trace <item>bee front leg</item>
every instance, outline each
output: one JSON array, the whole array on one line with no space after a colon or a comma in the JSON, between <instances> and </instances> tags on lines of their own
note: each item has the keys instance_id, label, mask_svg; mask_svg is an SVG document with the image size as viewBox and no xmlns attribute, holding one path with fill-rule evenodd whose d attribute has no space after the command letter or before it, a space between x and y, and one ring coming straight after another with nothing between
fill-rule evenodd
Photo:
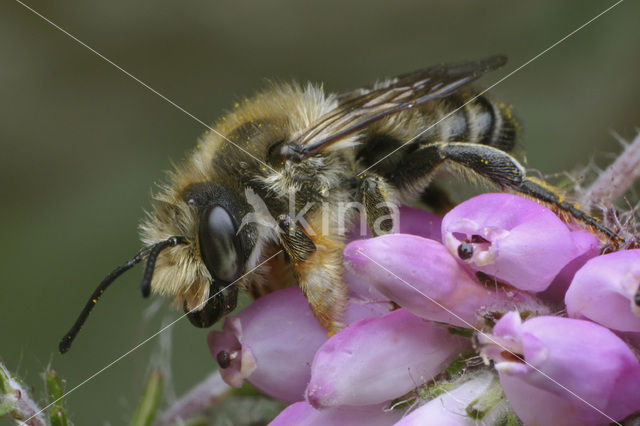
<instances>
[{"instance_id":1,"label":"bee front leg","mask_svg":"<svg viewBox=\"0 0 640 426\"><path fill-rule=\"evenodd\" d=\"M383 178L379 176L370 174L365 174L361 176L362 181L359 190L359 197L365 209L367 225L372 234L375 236L386 234L392 231L393 227L393 220L392 211L389 201L391 190L389 184L385 182Z\"/></svg>"},{"instance_id":2,"label":"bee front leg","mask_svg":"<svg viewBox=\"0 0 640 426\"><path fill-rule=\"evenodd\" d=\"M344 326L340 321L346 309L347 297L347 289L342 278L342 253L344 245L341 241L328 235L310 235L287 215L281 215L278 219L280 241L291 260L295 276L317 319L330 332L338 332Z\"/></svg>"}]
</instances>

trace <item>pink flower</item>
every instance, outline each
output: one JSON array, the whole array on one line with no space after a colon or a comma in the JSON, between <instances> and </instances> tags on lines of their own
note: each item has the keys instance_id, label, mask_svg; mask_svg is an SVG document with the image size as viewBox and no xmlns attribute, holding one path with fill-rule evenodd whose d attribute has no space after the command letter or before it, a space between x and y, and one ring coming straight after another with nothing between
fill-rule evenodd
<instances>
[{"instance_id":1,"label":"pink flower","mask_svg":"<svg viewBox=\"0 0 640 426\"><path fill-rule=\"evenodd\" d=\"M553 212L537 203L515 195L500 193L480 195L458 205L445 216L442 223L443 241L450 251L468 264L475 270L488 274L519 289L536 292L545 290L561 270L573 259L581 253L574 243L570 230Z\"/></svg>"},{"instance_id":2,"label":"pink flower","mask_svg":"<svg viewBox=\"0 0 640 426\"><path fill-rule=\"evenodd\" d=\"M600 424L622 419L640 409L640 365L632 352L621 339L609 330L591 322L566 318L547 316L538 317L522 322L518 313L512 312L501 318L495 326L492 335L479 335L478 340L483 354L493 360L507 398L518 415L527 424L563 424L569 419L575 424L591 425Z\"/></svg>"},{"instance_id":3,"label":"pink flower","mask_svg":"<svg viewBox=\"0 0 640 426\"><path fill-rule=\"evenodd\" d=\"M306 393L306 398L313 407L329 407L345 405L369 405L381 403L402 395L417 386L430 380L470 345L469 340L453 335L444 327L422 319L402 309L398 309L381 317L365 319L352 324L326 341L318 350L313 361L310 380Z\"/></svg>"},{"instance_id":4,"label":"pink flower","mask_svg":"<svg viewBox=\"0 0 640 426\"><path fill-rule=\"evenodd\" d=\"M213 331L209 334L208 343L212 355L219 365L221 374L226 383L238 388L245 379L265 393L284 401L291 402L301 400L310 377L310 366L316 351L328 338L327 331L318 323L301 291L298 287L292 287L260 297L237 315L226 319L222 331ZM355 321L372 316L381 315L391 309L389 304L350 303L345 321Z\"/></svg>"},{"instance_id":5,"label":"pink flower","mask_svg":"<svg viewBox=\"0 0 640 426\"><path fill-rule=\"evenodd\" d=\"M620 420L640 410L640 364L627 344L607 328L584 319L596 321L639 343L640 329L634 298L640 284L640 249L598 256L600 240L585 230L572 230L545 207L509 194L489 194L471 199L452 210L440 224L445 245L436 240L438 217L413 209L401 208L399 230L420 235L401 233L350 242L344 250L345 280L348 284L349 306L343 322L350 325L331 337L319 326L299 288L290 288L262 297L234 317L227 319L222 331L209 334L210 349L226 382L237 387L246 379L266 394L293 403L274 420L273 424L327 425L332 424L418 424L451 425L505 422L516 414L526 424L596 425ZM471 341L460 328L475 328L478 346L473 348ZM551 311L562 315L565 300L568 313L579 320L550 315ZM477 365L478 354L492 364ZM460 363L466 366L451 376ZM398 401L413 401L408 408ZM482 334L494 324L491 334ZM445 393L430 392L441 388Z\"/></svg>"},{"instance_id":6,"label":"pink flower","mask_svg":"<svg viewBox=\"0 0 640 426\"><path fill-rule=\"evenodd\" d=\"M601 242L592 234L585 231L573 231L571 234L578 252L578 256L572 260L560 271L551 284L546 290L538 295L541 299L554 304L564 304L565 294L576 272L589 260L599 255Z\"/></svg>"},{"instance_id":7,"label":"pink flower","mask_svg":"<svg viewBox=\"0 0 640 426\"><path fill-rule=\"evenodd\" d=\"M593 258L584 265L576 274L565 296L565 301L569 316L577 318L587 318L607 327L622 331L640 332L640 310L636 304L634 299L640 285L640 250L628 250L611 253Z\"/></svg>"},{"instance_id":8,"label":"pink flower","mask_svg":"<svg viewBox=\"0 0 640 426\"><path fill-rule=\"evenodd\" d=\"M546 313L547 309L530 296L516 290L506 290L481 284L471 272L439 242L415 236L403 234L393 234L365 240L354 241L345 248L344 255L346 269L368 282L380 293L416 315L428 319L467 328L484 326L485 315L492 315L497 312L507 312L518 306L533 312Z\"/></svg>"},{"instance_id":9,"label":"pink flower","mask_svg":"<svg viewBox=\"0 0 640 426\"><path fill-rule=\"evenodd\" d=\"M307 402L303 401L292 404L283 410L268 426L328 426L332 425L351 426L358 426L362 425L373 426L386 426L391 425L401 418L402 413L398 411L393 411L385 410L385 405L381 404L370 406L362 406L356 407L344 406L328 408L318 410L312 407Z\"/></svg>"},{"instance_id":10,"label":"pink flower","mask_svg":"<svg viewBox=\"0 0 640 426\"><path fill-rule=\"evenodd\" d=\"M441 228L442 218L439 216L421 209L414 208L407 206L400 206L398 209L398 219L394 224L394 233L412 234L439 241L441 241ZM373 237L368 229L366 223L364 214L361 218L360 226L350 230L346 235L346 240L349 241Z\"/></svg>"}]
</instances>

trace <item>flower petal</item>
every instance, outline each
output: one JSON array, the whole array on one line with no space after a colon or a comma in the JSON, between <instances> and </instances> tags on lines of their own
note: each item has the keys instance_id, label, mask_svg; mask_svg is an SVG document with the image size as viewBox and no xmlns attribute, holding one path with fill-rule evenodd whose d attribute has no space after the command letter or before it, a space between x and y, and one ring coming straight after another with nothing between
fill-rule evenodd
<instances>
[{"instance_id":1,"label":"flower petal","mask_svg":"<svg viewBox=\"0 0 640 426\"><path fill-rule=\"evenodd\" d=\"M577 256L572 260L560 271L551 284L543 293L537 294L541 299L557 305L564 305L564 301L565 295L573 278L577 271L591 259L599 255L601 243L599 239L591 233L579 230L570 232L577 250Z\"/></svg>"},{"instance_id":2,"label":"flower petal","mask_svg":"<svg viewBox=\"0 0 640 426\"><path fill-rule=\"evenodd\" d=\"M397 233L410 234L432 239L437 241L441 241L441 230L442 218L436 214L428 212L424 210L405 206L401 206L399 209L399 215Z\"/></svg>"},{"instance_id":3,"label":"flower petal","mask_svg":"<svg viewBox=\"0 0 640 426\"><path fill-rule=\"evenodd\" d=\"M396 234L351 242L344 250L344 257L347 270L365 279L387 298L415 314L424 318L469 328L484 326L484 315L494 312L508 312L516 305L533 312L546 313L547 309L530 296L521 292L482 285L443 245L435 241L415 236L403 234Z\"/></svg>"},{"instance_id":4,"label":"flower petal","mask_svg":"<svg viewBox=\"0 0 640 426\"><path fill-rule=\"evenodd\" d=\"M209 334L208 343L212 356L218 361L222 378L231 386L240 387L245 379L265 393L281 400L291 402L301 399L310 377L310 366L316 351L328 338L327 331L317 321L299 287L290 287L261 297L240 312L237 316L226 319L222 331L213 331ZM392 304L383 302L371 303L360 301L349 302L344 320L347 324L366 318L383 315L392 309Z\"/></svg>"},{"instance_id":5,"label":"flower petal","mask_svg":"<svg viewBox=\"0 0 640 426\"><path fill-rule=\"evenodd\" d=\"M396 411L385 411L385 404L355 407L345 406L327 408L320 410L316 409L309 405L306 401L302 401L293 404L284 409L268 426L288 426L292 425L301 426L327 426L332 425L355 426L363 425L374 426L387 426L392 424L402 416L402 412Z\"/></svg>"},{"instance_id":6,"label":"flower petal","mask_svg":"<svg viewBox=\"0 0 640 426\"><path fill-rule=\"evenodd\" d=\"M490 275L519 289L530 291L541 291L547 288L554 278L578 253L568 228L552 211L533 201L511 194L500 193L480 195L458 205L443 218L442 227L443 241L452 253L470 265L473 269Z\"/></svg>"},{"instance_id":7,"label":"flower petal","mask_svg":"<svg viewBox=\"0 0 640 426\"><path fill-rule=\"evenodd\" d=\"M221 368L221 374L227 383L233 386L240 386L245 378L263 392L282 400L291 402L301 400L310 376L310 364L315 352L328 337L327 332L316 320L307 302L299 288L291 287L261 297L244 309L235 317L226 319L222 331L212 331L209 336L209 344L212 355L219 360L221 352L227 352L233 359L227 368Z\"/></svg>"},{"instance_id":8,"label":"flower petal","mask_svg":"<svg viewBox=\"0 0 640 426\"><path fill-rule=\"evenodd\" d=\"M441 228L442 218L436 214L420 209L407 206L400 206L398 209L398 214L395 219L393 232L397 233L412 234L439 241L441 241ZM366 222L366 218L363 213L360 218L360 222L354 226L346 233L345 238L347 242L353 241L359 239L364 239L371 238L372 235L367 226Z\"/></svg>"},{"instance_id":9,"label":"flower petal","mask_svg":"<svg viewBox=\"0 0 640 426\"><path fill-rule=\"evenodd\" d=\"M640 285L640 249L615 252L596 257L588 261L576 274L565 296L565 301L569 316L577 318L587 318L607 327L622 331L640 332L640 312L634 302L635 295Z\"/></svg>"},{"instance_id":10,"label":"flower petal","mask_svg":"<svg viewBox=\"0 0 640 426\"><path fill-rule=\"evenodd\" d=\"M313 407L329 407L343 405L370 405L384 402L401 395L434 377L455 357L471 344L469 340L450 334L446 328L417 317L402 309L398 309L381 317L362 320L349 326L329 339L318 350L312 364L311 380L307 389L306 398Z\"/></svg>"},{"instance_id":11,"label":"flower petal","mask_svg":"<svg viewBox=\"0 0 640 426\"><path fill-rule=\"evenodd\" d=\"M623 341L609 330L592 322L560 317L539 317L520 322L518 313L513 312L504 316L495 326L493 335L479 335L478 340L484 355L492 358L499 373L507 397L519 417L527 424L548 424L549 419L570 418L581 419L582 424L599 424L622 419L640 408L640 365L632 352ZM540 405L531 398L532 394L541 396L544 405ZM540 392L531 392L535 388Z\"/></svg>"}]
</instances>

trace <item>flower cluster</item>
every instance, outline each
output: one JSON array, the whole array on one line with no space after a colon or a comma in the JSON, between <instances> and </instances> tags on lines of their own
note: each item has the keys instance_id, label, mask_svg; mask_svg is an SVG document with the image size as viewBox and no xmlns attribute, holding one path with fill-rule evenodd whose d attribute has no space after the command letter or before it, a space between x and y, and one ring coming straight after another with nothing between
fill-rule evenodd
<instances>
[{"instance_id":1,"label":"flower cluster","mask_svg":"<svg viewBox=\"0 0 640 426\"><path fill-rule=\"evenodd\" d=\"M349 303L343 331L331 336L318 324L299 288L289 288L264 296L224 323L223 330L210 332L208 344L226 383L239 387L245 379L266 394L291 404L271 423L275 425L328 425L332 424L409 425L545 424L599 425L622 420L640 412L640 364L634 352L640 339L640 315L633 299L640 283L640 249L598 255L601 243L596 235L563 222L550 210L530 200L507 194L483 194L459 205L442 218L420 210L401 208L400 233L350 242L344 250L345 280L349 286Z\"/></svg>"}]
</instances>

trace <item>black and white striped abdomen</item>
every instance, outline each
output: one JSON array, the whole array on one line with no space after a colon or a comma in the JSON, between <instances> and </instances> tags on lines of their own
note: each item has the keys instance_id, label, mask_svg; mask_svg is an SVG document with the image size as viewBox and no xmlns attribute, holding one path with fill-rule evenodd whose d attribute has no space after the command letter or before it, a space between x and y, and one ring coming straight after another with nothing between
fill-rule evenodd
<instances>
[{"instance_id":1,"label":"black and white striped abdomen","mask_svg":"<svg viewBox=\"0 0 640 426\"><path fill-rule=\"evenodd\" d=\"M513 149L518 136L520 127L512 112L511 106L493 102L483 95L478 96L474 94L455 94L432 105L428 114L431 122L436 123L429 133L425 133L429 140L435 142L470 142L488 145L508 152Z\"/></svg>"}]
</instances>

